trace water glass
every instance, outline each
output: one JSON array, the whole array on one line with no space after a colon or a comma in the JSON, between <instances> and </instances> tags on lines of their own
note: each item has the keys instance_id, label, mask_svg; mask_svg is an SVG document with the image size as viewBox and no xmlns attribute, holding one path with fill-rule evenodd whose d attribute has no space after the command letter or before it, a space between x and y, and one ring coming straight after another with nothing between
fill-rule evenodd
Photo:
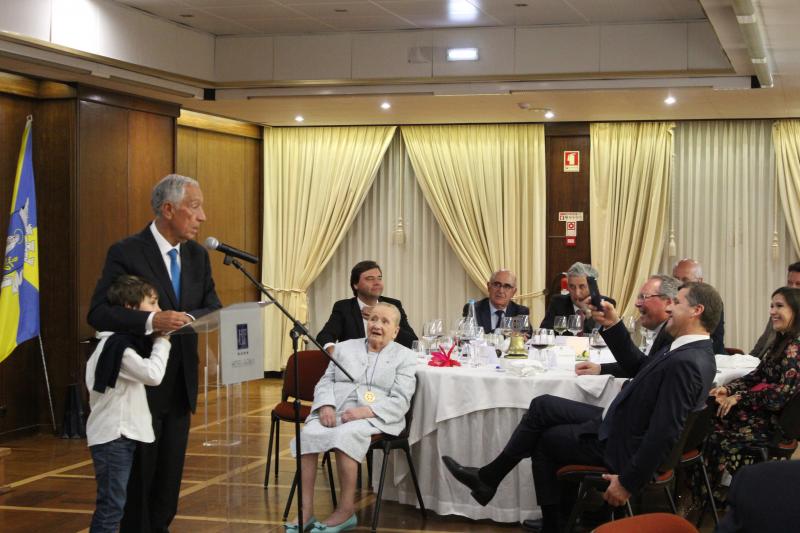
<instances>
[{"instance_id":1,"label":"water glass","mask_svg":"<svg viewBox=\"0 0 800 533\"><path fill-rule=\"evenodd\" d=\"M513 332L513 317L507 316L503 316L502 320L501 325L502 334L506 336L506 337L510 336Z\"/></svg>"}]
</instances>

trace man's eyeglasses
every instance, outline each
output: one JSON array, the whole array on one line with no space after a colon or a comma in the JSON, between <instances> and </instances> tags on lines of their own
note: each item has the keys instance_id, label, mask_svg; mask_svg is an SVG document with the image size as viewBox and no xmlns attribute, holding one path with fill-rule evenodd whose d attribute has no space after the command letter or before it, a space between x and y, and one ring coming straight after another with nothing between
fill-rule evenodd
<instances>
[{"instance_id":1,"label":"man's eyeglasses","mask_svg":"<svg viewBox=\"0 0 800 533\"><path fill-rule=\"evenodd\" d=\"M649 299L649 298L658 297L665 297L665 295L661 293L656 293L652 294L639 294L636 299L637 303L639 301L643 302Z\"/></svg>"},{"instance_id":2,"label":"man's eyeglasses","mask_svg":"<svg viewBox=\"0 0 800 533\"><path fill-rule=\"evenodd\" d=\"M507 283L502 283L495 281L496 282L491 282L491 287L498 290L500 289L511 290L515 288L514 286Z\"/></svg>"}]
</instances>

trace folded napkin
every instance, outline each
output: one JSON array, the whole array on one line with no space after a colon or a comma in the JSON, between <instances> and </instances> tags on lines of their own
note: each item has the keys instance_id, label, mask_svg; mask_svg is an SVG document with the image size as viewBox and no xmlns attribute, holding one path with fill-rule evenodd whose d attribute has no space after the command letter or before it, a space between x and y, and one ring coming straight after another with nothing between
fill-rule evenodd
<instances>
[{"instance_id":1,"label":"folded napkin","mask_svg":"<svg viewBox=\"0 0 800 533\"><path fill-rule=\"evenodd\" d=\"M581 375L577 377L576 382L577 386L595 398L600 398L609 382L613 379L613 375Z\"/></svg>"},{"instance_id":2,"label":"folded napkin","mask_svg":"<svg viewBox=\"0 0 800 533\"><path fill-rule=\"evenodd\" d=\"M527 377L547 372L541 362L533 360L524 360L514 361L508 360L506 367L507 372L510 374L521 377Z\"/></svg>"},{"instance_id":3,"label":"folded napkin","mask_svg":"<svg viewBox=\"0 0 800 533\"><path fill-rule=\"evenodd\" d=\"M754 368L759 365L760 360L757 358L750 355L743 354L725 355L720 354L715 356L717 368L719 369L732 368Z\"/></svg>"}]
</instances>

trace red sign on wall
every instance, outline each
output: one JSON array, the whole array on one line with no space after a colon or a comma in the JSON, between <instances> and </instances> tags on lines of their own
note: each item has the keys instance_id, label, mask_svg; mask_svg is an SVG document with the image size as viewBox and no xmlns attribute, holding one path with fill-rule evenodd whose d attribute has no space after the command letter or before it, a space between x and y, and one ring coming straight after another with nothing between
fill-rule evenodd
<instances>
[{"instance_id":1,"label":"red sign on wall","mask_svg":"<svg viewBox=\"0 0 800 533\"><path fill-rule=\"evenodd\" d=\"M565 246L568 247L576 247L576 237L572 236L568 236L566 237L565 238Z\"/></svg>"},{"instance_id":2,"label":"red sign on wall","mask_svg":"<svg viewBox=\"0 0 800 533\"><path fill-rule=\"evenodd\" d=\"M580 151L563 151L563 172L580 172Z\"/></svg>"}]
</instances>

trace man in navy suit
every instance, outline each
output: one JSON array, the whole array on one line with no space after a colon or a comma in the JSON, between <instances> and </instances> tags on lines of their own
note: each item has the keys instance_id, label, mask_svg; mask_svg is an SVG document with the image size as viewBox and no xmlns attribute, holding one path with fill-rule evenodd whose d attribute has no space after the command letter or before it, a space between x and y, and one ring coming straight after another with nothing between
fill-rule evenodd
<instances>
[{"instance_id":1,"label":"man in navy suit","mask_svg":"<svg viewBox=\"0 0 800 533\"><path fill-rule=\"evenodd\" d=\"M367 260L356 264L351 271L350 284L354 297L337 301L334 305L330 317L317 336L317 340L329 353L333 352L334 343L346 340L366 337L366 323L373 306L379 302L387 302L397 307L400 312L400 330L394 341L411 349L412 342L418 338L408 322L406 314L400 301L392 298L381 296L384 288L381 268L375 261Z\"/></svg>"},{"instance_id":2,"label":"man in navy suit","mask_svg":"<svg viewBox=\"0 0 800 533\"><path fill-rule=\"evenodd\" d=\"M479 326L483 328L485 333L490 333L500 326L503 318L529 314L528 307L517 304L511 300L517 291L517 282L515 274L509 270L501 269L493 273L487 285L489 297L476 302L476 316ZM462 316L466 316L469 305L465 305L462 311Z\"/></svg>"},{"instance_id":3,"label":"man in navy suit","mask_svg":"<svg viewBox=\"0 0 800 533\"><path fill-rule=\"evenodd\" d=\"M637 350L615 353L615 357L634 377L605 411L600 407L548 395L535 398L504 449L495 460L481 468L463 467L450 457L442 457L446 466L457 480L470 488L474 499L484 506L492 499L500 482L523 458L531 457L537 501L542 509L542 521L526 521L522 526L531 531L555 532L559 530L560 515L560 489L556 475L558 468L568 464L602 465L612 472L603 476L610 483L603 497L612 506L622 505L651 479L680 436L689 413L703 408L716 371L709 333L716 326L723 303L714 287L703 283L690 283L683 286L668 309L669 318L666 326L675 339L670 346L647 358ZM603 309L592 313L597 322L610 329L620 321L611 303L602 302ZM620 335L627 335L627 330L621 327Z\"/></svg>"},{"instance_id":4,"label":"man in navy suit","mask_svg":"<svg viewBox=\"0 0 800 533\"><path fill-rule=\"evenodd\" d=\"M596 325L590 314L587 305L584 303L589 296L588 277L599 278L599 273L592 265L576 262L567 270L567 287L570 294L553 296L540 325L541 328L554 329L555 316L568 316L578 314L585 314L583 333L591 333ZM604 300L609 301L612 305L616 305L616 301L606 296L600 296ZM565 332L566 335L571 335L571 332Z\"/></svg>"},{"instance_id":5,"label":"man in navy suit","mask_svg":"<svg viewBox=\"0 0 800 533\"><path fill-rule=\"evenodd\" d=\"M173 174L164 177L154 188L150 200L156 219L139 233L113 244L109 249L103 271L93 294L88 315L88 323L98 331L126 332L141 335L172 331L212 311L221 307L212 276L208 253L194 240L205 217L202 192L197 181L181 175ZM191 334L172 337L171 350L164 377L160 386L146 388L156 442L138 445L128 486L128 497L121 526L121 532L166 532L176 513L191 415L195 409L198 386L197 370L198 366L197 337ZM157 288L161 312L147 312L110 305L107 298L108 287L122 274L136 275L145 279Z\"/></svg>"}]
</instances>

